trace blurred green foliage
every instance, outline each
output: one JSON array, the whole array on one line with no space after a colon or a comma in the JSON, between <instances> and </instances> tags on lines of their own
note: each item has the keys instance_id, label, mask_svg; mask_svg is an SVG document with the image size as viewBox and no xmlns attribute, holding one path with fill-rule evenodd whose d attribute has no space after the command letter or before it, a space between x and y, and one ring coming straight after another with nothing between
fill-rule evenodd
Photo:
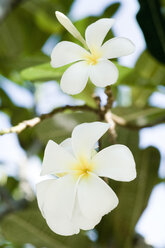
<instances>
[{"instance_id":1,"label":"blurred green foliage","mask_svg":"<svg viewBox=\"0 0 165 248\"><path fill-rule=\"evenodd\" d=\"M162 0L162 5L160 0L150 0L142 1L144 0L139 0L140 5L140 9L137 15L137 19L141 27L146 40L147 46L152 55L161 62L165 64L165 15L163 10L164 6L164 5Z\"/></svg>"},{"instance_id":2,"label":"blurred green foliage","mask_svg":"<svg viewBox=\"0 0 165 248\"><path fill-rule=\"evenodd\" d=\"M159 183L158 170L160 158L159 151L152 146L144 150L139 149L139 129L145 125L152 125L165 120L165 109L150 106L149 98L153 93L161 90L165 84L164 50L165 38L163 13L160 9L164 7L163 1L151 0L139 1L140 7L137 18L145 38L148 50L144 51L139 57L134 68L127 68L114 61L119 71L119 80L112 88L116 103L111 112L122 118L128 124L128 128L117 127L117 142L128 146L134 154L137 166L138 178L130 183L121 183L109 180L109 183L117 194L120 201L119 207L104 218L96 228L97 238L94 243L89 239L86 232L82 232L78 235L71 237L61 237L51 232L40 213L35 200L28 200L28 204L21 204L25 196L22 192L22 179L9 177L1 182L0 193L0 218L1 222L0 229L0 247L23 248L25 243L31 243L37 247L64 248L84 247L103 248L113 247L118 248L136 248L149 247L140 236L135 233L135 226L147 205L151 193L154 186ZM0 103L1 111L9 117L12 125L24 120L37 116L36 99L38 92L38 86L50 80L54 80L54 84L58 84L65 67L54 69L49 64L50 58L43 51L43 47L50 38L55 43L60 40L76 41L57 21L53 11L58 10L68 14L74 1L70 0L30 0L28 1L17 1L17 5L6 6L9 10L0 24L0 74L4 77L0 77ZM18 135L20 144L29 156L34 154L42 158L45 145L50 138L58 142L70 136L73 129L79 123L98 120L98 116L87 111L75 113L67 111L42 122L34 128L27 129ZM7 93L1 82L7 83L4 78L8 79L20 87L24 88L33 96L34 104L31 108L19 107ZM120 3L110 4L99 16L89 16L74 23L83 36L86 26L100 18L113 16L120 7ZM92 96L95 92L95 87L89 82L86 88L82 93L71 97L73 101L80 100L92 107L97 107ZM126 86L130 93L128 97L129 106L120 98L124 94L121 86ZM110 145L109 135L105 135L102 141L103 147ZM106 39L113 37L112 31L107 35ZM136 125L137 130L132 130L132 125ZM11 3L6 1L6 5ZM10 204L7 203L10 198Z\"/></svg>"}]
</instances>

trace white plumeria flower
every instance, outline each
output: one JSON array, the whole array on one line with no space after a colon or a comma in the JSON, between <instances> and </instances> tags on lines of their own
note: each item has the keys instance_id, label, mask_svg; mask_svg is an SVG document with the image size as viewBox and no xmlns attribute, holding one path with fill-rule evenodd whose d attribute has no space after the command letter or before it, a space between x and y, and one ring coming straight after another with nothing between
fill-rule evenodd
<instances>
[{"instance_id":1,"label":"white plumeria flower","mask_svg":"<svg viewBox=\"0 0 165 248\"><path fill-rule=\"evenodd\" d=\"M94 149L97 141L109 128L109 124L98 122L94 122L90 123L84 123L75 127L72 133L72 137L65 140L59 145L51 140L47 144L44 156L42 172L41 173L42 176L49 174L55 175L59 178L49 179L45 180L37 184L37 198L39 207L50 228L56 233L62 235L71 235L79 233L80 229L87 230L94 228L100 221L103 216L108 213L118 205L118 199L116 195L113 191L99 176L121 181L132 181L136 176L136 172L134 159L132 153L126 146L117 144L108 147L97 153Z\"/></svg>"},{"instance_id":2,"label":"white plumeria flower","mask_svg":"<svg viewBox=\"0 0 165 248\"><path fill-rule=\"evenodd\" d=\"M87 48L87 50L80 46L72 42L66 41L59 42L54 48L51 55L51 63L52 67L57 68L71 63L76 62L69 67L64 73L61 79L61 87L63 91L67 93L72 95L80 93L85 87L89 77L93 84L99 87L104 87L108 85L114 84L117 80L118 76L118 69L109 59L117 58L123 56L128 55L134 52L135 48L134 44L130 40L126 38L120 37L113 38L107 41L102 45L104 39L114 22L114 19L106 18L101 19L88 26L85 32L86 42L84 39L76 28L68 18L63 14L59 12L56 12L56 15L59 22L76 38Z\"/></svg>"}]
</instances>

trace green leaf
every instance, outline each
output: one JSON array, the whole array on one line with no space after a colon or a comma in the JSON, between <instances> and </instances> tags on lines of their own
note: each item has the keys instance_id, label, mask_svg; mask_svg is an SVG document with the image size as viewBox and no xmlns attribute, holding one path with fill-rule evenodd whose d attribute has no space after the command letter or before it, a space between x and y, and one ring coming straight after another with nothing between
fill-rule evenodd
<instances>
[{"instance_id":1,"label":"green leaf","mask_svg":"<svg viewBox=\"0 0 165 248\"><path fill-rule=\"evenodd\" d=\"M109 18L111 17L116 13L120 6L120 4L118 1L117 3L111 4L98 16L89 16L80 20L79 20L75 22L74 23L74 24L81 34L84 36L86 28L87 28L87 26L91 24L101 18ZM111 30L108 35L107 33L107 37L106 39L112 38L113 36Z\"/></svg>"},{"instance_id":2,"label":"green leaf","mask_svg":"<svg viewBox=\"0 0 165 248\"><path fill-rule=\"evenodd\" d=\"M128 184L127 183L123 183L120 188L118 192L118 196L120 200L120 203L118 211L116 211L114 217L115 225L114 229L117 236L121 236L119 238L121 243L124 242L123 247L132 247L132 243L134 235L135 226L145 208L146 208L149 198L153 188L158 182L158 171L160 159L160 155L157 149L150 147L144 150L140 150L135 144L133 140L135 137L132 132L129 131L125 137L120 138L120 133L119 136L118 142L123 143L121 139L126 138L128 139L127 144L130 149L134 155L137 167L137 176L136 180ZM133 135L129 140L128 135ZM122 229L123 231L122 235L118 235L120 234ZM131 210L131 213L128 211Z\"/></svg>"},{"instance_id":3,"label":"green leaf","mask_svg":"<svg viewBox=\"0 0 165 248\"><path fill-rule=\"evenodd\" d=\"M134 247L135 230L135 226L147 205L150 195L154 186L159 182L158 175L158 171L160 159L160 155L157 149L153 147L149 147L143 150L139 148L139 141L138 132L118 127L117 130L118 137L117 138L117 144L123 144L129 147L133 154L135 159L137 172L137 178L131 182L120 182L109 180L109 184L118 196L119 200L119 204L116 209L112 211L109 215L105 216L102 221L97 227L99 237L99 241L100 245L110 243L114 247L130 248ZM109 146L109 137L106 135L103 141L103 146Z\"/></svg>"},{"instance_id":4,"label":"green leaf","mask_svg":"<svg viewBox=\"0 0 165 248\"><path fill-rule=\"evenodd\" d=\"M53 118L45 120L35 127L36 133L39 140L45 145L46 145L49 139L51 139L59 143L63 141L65 139L71 136L71 133L74 127L79 124L85 122L90 122L98 120L96 114L90 112L84 111L86 112L70 113L66 113L62 114L62 113L55 115Z\"/></svg>"},{"instance_id":5,"label":"green leaf","mask_svg":"<svg viewBox=\"0 0 165 248\"><path fill-rule=\"evenodd\" d=\"M41 53L41 49L49 37L49 35L53 33L60 34L62 33L62 26L58 22L54 15L54 11L58 9L63 11L68 12L72 4L73 0L69 0L66 2L59 0L54 0L40 1L31 0L22 2L12 11L8 13L10 13L3 21L0 25L1 40L0 45L0 73L5 76L17 83L22 83L19 77L18 73L21 69L41 63L47 62L48 60L46 56Z\"/></svg>"},{"instance_id":6,"label":"green leaf","mask_svg":"<svg viewBox=\"0 0 165 248\"><path fill-rule=\"evenodd\" d=\"M42 81L55 80L59 80L64 72L70 65L71 64L58 68L54 68L49 64L51 63L44 63L46 64L42 64L27 68L21 71L21 76L23 80L36 81ZM116 61L113 61L113 62L117 67L120 73L118 81L119 81L127 75L132 71L132 69L118 64Z\"/></svg>"},{"instance_id":7,"label":"green leaf","mask_svg":"<svg viewBox=\"0 0 165 248\"><path fill-rule=\"evenodd\" d=\"M12 193L17 187L19 184L18 180L17 180L13 177L8 177L7 179L7 183L6 181L5 187L7 188L8 192Z\"/></svg>"},{"instance_id":8,"label":"green leaf","mask_svg":"<svg viewBox=\"0 0 165 248\"><path fill-rule=\"evenodd\" d=\"M22 85L23 83L23 79L21 78L20 71L30 66L34 66L38 64L44 63L49 61L49 58L41 52L36 53L32 54L34 55L22 56L23 55L17 56L17 60L14 55L14 57L6 56L4 57L2 65L0 69L0 73L9 79L14 82Z\"/></svg>"},{"instance_id":9,"label":"green leaf","mask_svg":"<svg viewBox=\"0 0 165 248\"><path fill-rule=\"evenodd\" d=\"M64 72L69 66L64 66L56 69L51 66L50 63L44 63L46 64L42 64L27 68L21 71L21 75L22 79L32 81L42 81L55 80L59 80Z\"/></svg>"},{"instance_id":10,"label":"green leaf","mask_svg":"<svg viewBox=\"0 0 165 248\"><path fill-rule=\"evenodd\" d=\"M25 5L21 6L21 5L9 14L0 25L1 40L0 45L0 70L3 75L9 78L12 73L18 69L16 65L20 60L18 68L22 66L21 61L25 60L28 56L39 53L43 45L48 37L48 35L39 30L36 25L33 19L33 13L26 9Z\"/></svg>"},{"instance_id":11,"label":"green leaf","mask_svg":"<svg viewBox=\"0 0 165 248\"><path fill-rule=\"evenodd\" d=\"M74 24L84 38L85 35L85 31L88 25L89 25L101 18L109 18L113 16L118 9L120 5L120 4L118 1L117 3L111 4L99 15L95 16L89 16L79 20L75 22L74 23ZM62 38L62 40L66 40L78 43L81 45L83 45L77 41L73 36L68 33L69 32L63 29ZM105 39L105 41L113 37L112 30L110 30L107 35Z\"/></svg>"},{"instance_id":12,"label":"green leaf","mask_svg":"<svg viewBox=\"0 0 165 248\"><path fill-rule=\"evenodd\" d=\"M34 245L39 248L39 247L56 248L75 248L79 247L82 248L86 247L87 248L91 247L91 243L88 239L83 233L72 237L68 237L60 236L52 232L47 225L39 210L36 201L28 204L27 208L21 211L10 214L4 218L1 224L2 232L5 238L17 245L22 245L26 243L30 243Z\"/></svg>"},{"instance_id":13,"label":"green leaf","mask_svg":"<svg viewBox=\"0 0 165 248\"><path fill-rule=\"evenodd\" d=\"M50 63L45 63L47 64L42 64L37 66L31 67L26 69L21 72L21 76L24 80L37 81L58 80L56 81L60 82L59 81L62 76L62 75L64 72L70 65L64 66L56 69L51 67ZM75 95L72 96L72 97L83 100L87 104L91 106L96 106L96 104L92 97L93 92L94 94L94 89L95 89L94 85L88 82L86 87L84 91L79 94Z\"/></svg>"},{"instance_id":14,"label":"green leaf","mask_svg":"<svg viewBox=\"0 0 165 248\"><path fill-rule=\"evenodd\" d=\"M146 51L144 52L143 52L137 61L134 70L130 71L130 75L129 73L128 76L124 77L121 83L127 85L129 85L144 88L150 88L155 89L156 86L165 84L165 66L156 60Z\"/></svg>"},{"instance_id":15,"label":"green leaf","mask_svg":"<svg viewBox=\"0 0 165 248\"><path fill-rule=\"evenodd\" d=\"M121 117L129 124L134 124L140 128L141 126L146 125L151 125L158 122L163 122L165 119L165 110L160 108L149 107L142 109L143 108L131 107L117 107L112 109L112 112L117 115Z\"/></svg>"},{"instance_id":16,"label":"green leaf","mask_svg":"<svg viewBox=\"0 0 165 248\"><path fill-rule=\"evenodd\" d=\"M62 25L58 22L55 16L56 15L51 16L49 11L48 14L45 10L41 9L36 12L35 19L36 23L40 29L47 33L51 34L54 33L57 35L62 33L63 29Z\"/></svg>"},{"instance_id":17,"label":"green leaf","mask_svg":"<svg viewBox=\"0 0 165 248\"><path fill-rule=\"evenodd\" d=\"M116 66L117 67L119 72L119 76L117 81L115 85L119 85L125 77L126 77L134 70L131 68L120 65L118 62L114 61L112 61Z\"/></svg>"},{"instance_id":18,"label":"green leaf","mask_svg":"<svg viewBox=\"0 0 165 248\"><path fill-rule=\"evenodd\" d=\"M149 0L143 1L145 0L139 0L140 6L140 7L139 11L137 15L137 19L142 30L149 50L152 55L161 62L165 64L165 20L163 15L163 11L161 11L161 6L160 1L156 0Z\"/></svg>"}]
</instances>

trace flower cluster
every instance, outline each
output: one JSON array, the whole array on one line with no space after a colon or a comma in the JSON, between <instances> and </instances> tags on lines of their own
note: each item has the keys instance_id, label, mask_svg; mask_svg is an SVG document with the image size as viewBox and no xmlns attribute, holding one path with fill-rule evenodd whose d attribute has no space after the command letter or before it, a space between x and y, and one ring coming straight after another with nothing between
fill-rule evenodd
<instances>
[{"instance_id":1,"label":"flower cluster","mask_svg":"<svg viewBox=\"0 0 165 248\"><path fill-rule=\"evenodd\" d=\"M118 144L110 146L98 152L95 147L98 141L109 128L110 124L99 122L93 122L91 123L84 123L75 127L71 137L58 144L50 140L47 145L45 151L41 176L53 174L53 178L42 181L37 184L37 196L38 204L42 214L50 228L59 235L71 235L79 233L80 229L85 230L89 230L95 227L100 221L103 216L113 210L118 204L118 199L115 193L101 177L106 177L114 180L123 181L132 181L136 176L135 162L131 152L126 146ZM130 54L134 51L134 45L130 40L120 37L109 40L103 44L104 39L113 24L114 20L106 18L99 20L87 27L84 39L79 32L68 18L60 12L56 12L57 19L69 32L83 44L84 48L72 42L64 41L57 44L53 50L51 56L51 65L56 68L68 64L73 63L64 73L61 79L61 87L63 91L69 94L78 94L84 89L89 78L96 86L103 87L115 83L118 77L118 71L115 65L108 59L111 59Z\"/></svg>"}]
</instances>

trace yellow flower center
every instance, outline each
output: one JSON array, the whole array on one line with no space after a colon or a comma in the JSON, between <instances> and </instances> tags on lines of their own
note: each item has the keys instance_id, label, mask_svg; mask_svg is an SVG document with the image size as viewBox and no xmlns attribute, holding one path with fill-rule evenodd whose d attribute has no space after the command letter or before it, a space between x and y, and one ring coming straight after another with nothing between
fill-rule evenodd
<instances>
[{"instance_id":1,"label":"yellow flower center","mask_svg":"<svg viewBox=\"0 0 165 248\"><path fill-rule=\"evenodd\" d=\"M72 169L77 173L75 174L79 176L83 174L84 175L88 175L88 173L92 171L94 166L94 165L93 163L88 161L84 158L80 158L78 163L75 164Z\"/></svg>"},{"instance_id":2,"label":"yellow flower center","mask_svg":"<svg viewBox=\"0 0 165 248\"><path fill-rule=\"evenodd\" d=\"M85 61L86 59L87 64L91 65L95 65L99 62L98 61L100 58L102 54L101 53L98 49L91 49L91 53L90 54L86 54L85 57Z\"/></svg>"}]
</instances>

